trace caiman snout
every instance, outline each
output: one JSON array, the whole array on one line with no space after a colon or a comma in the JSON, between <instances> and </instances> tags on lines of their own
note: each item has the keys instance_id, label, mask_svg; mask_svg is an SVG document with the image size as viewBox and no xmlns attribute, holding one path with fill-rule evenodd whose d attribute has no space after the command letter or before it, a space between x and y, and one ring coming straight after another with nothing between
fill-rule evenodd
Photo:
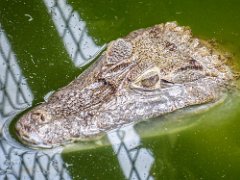
<instances>
[{"instance_id":1,"label":"caiman snout","mask_svg":"<svg viewBox=\"0 0 240 180\"><path fill-rule=\"evenodd\" d=\"M21 119L16 123L16 127L17 133L25 142L30 143L34 146L34 145L41 146L41 145L45 147L44 143L43 138L41 138L38 132L38 126L43 124L46 123L50 122L51 118L51 114L46 111L42 109L35 109L22 116Z\"/></svg>"}]
</instances>

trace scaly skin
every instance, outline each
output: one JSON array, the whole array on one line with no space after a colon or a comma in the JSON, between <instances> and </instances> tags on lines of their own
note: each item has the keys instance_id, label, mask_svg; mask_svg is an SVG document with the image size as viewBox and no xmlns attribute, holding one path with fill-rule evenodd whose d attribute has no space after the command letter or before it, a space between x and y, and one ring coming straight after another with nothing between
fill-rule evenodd
<instances>
[{"instance_id":1,"label":"scaly skin","mask_svg":"<svg viewBox=\"0 0 240 180\"><path fill-rule=\"evenodd\" d=\"M128 123L162 115L188 106L217 101L233 78L231 71L224 63L226 58L212 48L209 44L192 37L190 28L177 26L176 23L166 23L145 29L141 29L133 32L124 38L117 39L109 44L107 49L93 65L75 80L65 87L53 94L46 103L43 103L21 117L15 126L20 137L28 144L34 146L53 146L70 142L74 140L85 140Z\"/></svg>"}]
</instances>

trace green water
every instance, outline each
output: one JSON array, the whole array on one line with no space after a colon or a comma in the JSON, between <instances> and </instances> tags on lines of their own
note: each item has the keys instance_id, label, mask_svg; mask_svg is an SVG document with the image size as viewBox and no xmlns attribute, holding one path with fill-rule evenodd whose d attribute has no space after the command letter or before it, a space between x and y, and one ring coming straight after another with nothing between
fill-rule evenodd
<instances>
[{"instance_id":1,"label":"green water","mask_svg":"<svg viewBox=\"0 0 240 180\"><path fill-rule=\"evenodd\" d=\"M185 116L180 112L155 121L143 122L136 126L136 131L141 138L141 142L137 149L147 149L153 159L148 175L157 179L239 179L240 175L240 110L239 112L240 102L238 94L233 94L222 103L211 109L194 115ZM240 1L234 0L136 0L90 0L70 0L69 4L79 15L85 23L89 34L94 40L97 45L102 45L112 40L125 35L134 30L169 21L176 21L181 25L190 26L194 35L206 39L215 39L217 43L232 55L234 64L238 65L240 61ZM58 33L51 17L42 1L33 0L11 1L0 0L0 22L8 37L23 73L26 78L34 96L33 105L43 101L43 96L50 91L55 90L67 84L83 70L74 66ZM126 178L119 163L118 157L105 136L104 141L86 148L78 147L67 147L62 155L71 176L76 179L122 179ZM34 19L30 22L27 13Z\"/></svg>"}]
</instances>

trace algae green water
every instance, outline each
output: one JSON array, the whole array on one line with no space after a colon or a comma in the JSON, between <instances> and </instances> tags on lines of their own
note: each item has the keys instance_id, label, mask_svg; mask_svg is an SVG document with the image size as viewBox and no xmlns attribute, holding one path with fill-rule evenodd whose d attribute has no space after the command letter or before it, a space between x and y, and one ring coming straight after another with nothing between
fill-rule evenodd
<instances>
[{"instance_id":1,"label":"algae green water","mask_svg":"<svg viewBox=\"0 0 240 180\"><path fill-rule=\"evenodd\" d=\"M0 0L0 58L0 95L1 99L0 110L0 125L11 120L5 112L5 107L12 107L10 115L21 111L25 108L17 108L9 103L4 103L14 91L7 86L14 83L6 81L6 71L10 69L17 64L28 86L31 96L27 103L33 106L41 102L46 94L67 84L82 72L83 68L79 68L84 64L108 42L119 37L126 35L133 30L169 21L176 21L181 25L190 26L194 35L203 39L216 41L218 45L232 56L232 62L237 70L240 63L240 2L236 0L144 0L98 0L59 1L55 4L50 0L40 1L32 0L12 1ZM61 154L61 158L65 165L69 178L78 179L220 179L240 179L240 101L238 93L232 93L223 102L214 107L198 112L193 110L189 112L181 111L153 120L142 122L133 127L127 127L115 132L111 132L102 139L92 143L77 144L66 147ZM6 41L3 41L3 33L9 43L17 62L14 65L7 61L10 57L3 55ZM0 159L5 158L7 150L3 148L1 135L0 152ZM0 161L0 178L5 177L8 171L3 171L5 165ZM86 33L81 37L76 33ZM51 169L47 169L51 175ZM42 179L50 177L46 175ZM16 175L11 177L18 179ZM30 180L35 176L29 176ZM19 70L14 73L19 74ZM8 139L3 141L8 143Z\"/></svg>"}]
</instances>

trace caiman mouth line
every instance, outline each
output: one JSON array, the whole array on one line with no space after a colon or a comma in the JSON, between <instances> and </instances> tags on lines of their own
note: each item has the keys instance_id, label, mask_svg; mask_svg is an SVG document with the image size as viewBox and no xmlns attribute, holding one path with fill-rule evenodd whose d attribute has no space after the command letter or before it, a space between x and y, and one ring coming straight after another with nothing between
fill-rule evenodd
<instances>
[{"instance_id":1,"label":"caiman mouth line","mask_svg":"<svg viewBox=\"0 0 240 180\"><path fill-rule=\"evenodd\" d=\"M19 136L25 144L36 147L53 147L57 145L64 144L77 140L84 141L103 133L127 124L137 122L141 120L162 115L186 107L218 101L227 90L233 81L233 74L230 69L225 63L228 59L224 55L216 50L208 43L192 36L190 28L178 26L175 22L171 22L154 26L144 29L137 30L124 37L116 40L109 43L106 51L102 53L98 60L77 78L68 85L53 93L45 103L39 105L22 116L16 124L16 129Z\"/></svg>"}]
</instances>

